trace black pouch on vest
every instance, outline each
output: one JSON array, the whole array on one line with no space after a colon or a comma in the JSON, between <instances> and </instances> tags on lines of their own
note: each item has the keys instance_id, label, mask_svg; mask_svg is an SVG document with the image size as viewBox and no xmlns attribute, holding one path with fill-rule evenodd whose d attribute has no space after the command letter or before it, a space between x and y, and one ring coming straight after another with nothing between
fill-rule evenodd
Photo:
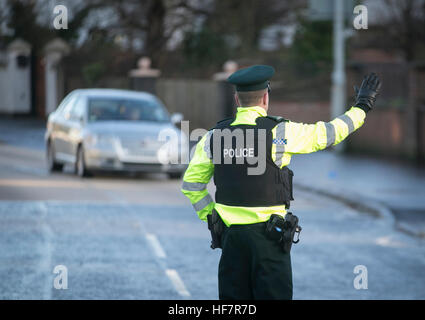
<instances>
[{"instance_id":1,"label":"black pouch on vest","mask_svg":"<svg viewBox=\"0 0 425 320\"><path fill-rule=\"evenodd\" d=\"M213 209L212 214L207 216L208 226L209 231L210 230L211 234L211 238L212 238L210 247L213 249L218 248L222 248L222 242L221 244L222 235L226 226L219 215L215 209Z\"/></svg>"},{"instance_id":2,"label":"black pouch on vest","mask_svg":"<svg viewBox=\"0 0 425 320\"><path fill-rule=\"evenodd\" d=\"M278 242L281 246L284 252L289 253L291 250L293 243L299 243L299 234L302 229L298 224L299 220L297 216L293 215L291 212L287 212L284 219L282 216L276 214L272 214L266 225L266 233L269 238L273 240ZM297 240L294 241L295 233L299 233L298 234Z\"/></svg>"},{"instance_id":3,"label":"black pouch on vest","mask_svg":"<svg viewBox=\"0 0 425 320\"><path fill-rule=\"evenodd\" d=\"M281 182L283 185L285 198L283 199L286 209L290 209L290 201L294 200L293 195L293 178L294 174L293 171L286 167L284 167L284 168L280 170L280 174Z\"/></svg>"}]
</instances>

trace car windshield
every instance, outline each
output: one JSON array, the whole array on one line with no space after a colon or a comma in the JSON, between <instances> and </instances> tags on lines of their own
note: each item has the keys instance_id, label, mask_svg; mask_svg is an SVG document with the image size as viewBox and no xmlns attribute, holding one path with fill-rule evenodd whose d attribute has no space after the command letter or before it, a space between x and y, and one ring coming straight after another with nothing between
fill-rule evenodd
<instances>
[{"instance_id":1,"label":"car windshield","mask_svg":"<svg viewBox=\"0 0 425 320\"><path fill-rule=\"evenodd\" d=\"M135 99L125 98L95 97L97 98L89 98L88 103L88 118L89 122L102 121L153 121L160 122L169 121L169 117L168 113L162 105L154 100Z\"/></svg>"}]
</instances>

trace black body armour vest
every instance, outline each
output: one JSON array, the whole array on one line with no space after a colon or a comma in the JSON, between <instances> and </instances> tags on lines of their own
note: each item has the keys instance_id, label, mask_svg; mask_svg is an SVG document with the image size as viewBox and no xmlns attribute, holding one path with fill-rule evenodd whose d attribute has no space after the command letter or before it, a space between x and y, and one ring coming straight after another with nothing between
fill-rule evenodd
<instances>
[{"instance_id":1,"label":"black body armour vest","mask_svg":"<svg viewBox=\"0 0 425 320\"><path fill-rule=\"evenodd\" d=\"M291 199L293 201L292 182L293 172L286 167L280 169L271 158L272 140L272 130L279 122L286 121L282 118L264 117L258 117L255 125L241 125L229 126L235 119L228 119L218 122L210 138L209 144L214 167L214 182L216 186L215 202L231 206L262 207L284 205L289 208Z\"/></svg>"}]
</instances>

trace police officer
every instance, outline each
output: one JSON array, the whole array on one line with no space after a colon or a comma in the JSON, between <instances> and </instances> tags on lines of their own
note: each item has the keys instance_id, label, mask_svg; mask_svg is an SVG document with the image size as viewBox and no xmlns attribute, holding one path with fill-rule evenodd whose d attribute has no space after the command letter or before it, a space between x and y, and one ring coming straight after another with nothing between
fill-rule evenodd
<instances>
[{"instance_id":1,"label":"police officer","mask_svg":"<svg viewBox=\"0 0 425 320\"><path fill-rule=\"evenodd\" d=\"M298 123L267 115L269 105L270 79L275 71L271 66L256 65L236 71L226 81L236 86L235 101L238 106L235 118L222 120L200 140L183 178L182 192L188 197L201 220L206 221L216 212L225 226L219 240L222 251L218 273L219 299L292 299L292 274L290 253L284 251L278 243L267 236L266 223L274 213L284 218L292 199L292 171L287 168L293 155L315 152L340 143L350 134L363 125L367 112L373 108L380 85L380 79L373 73L365 77L360 88L356 90L356 100L354 105L344 114L329 122L320 121L314 124ZM205 187L213 175L216 187L215 202ZM230 139L226 139L226 134L230 135Z\"/></svg>"}]
</instances>

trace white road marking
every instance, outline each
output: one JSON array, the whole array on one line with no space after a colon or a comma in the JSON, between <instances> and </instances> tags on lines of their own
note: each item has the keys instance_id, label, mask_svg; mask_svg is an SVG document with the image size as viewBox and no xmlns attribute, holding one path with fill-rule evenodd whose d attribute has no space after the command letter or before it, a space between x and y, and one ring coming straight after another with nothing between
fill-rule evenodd
<instances>
[{"instance_id":1,"label":"white road marking","mask_svg":"<svg viewBox=\"0 0 425 320\"><path fill-rule=\"evenodd\" d=\"M148 233L144 235L152 248L155 254L158 258L162 258L162 259L166 258L166 254L159 241L155 235L153 234Z\"/></svg>"},{"instance_id":2,"label":"white road marking","mask_svg":"<svg viewBox=\"0 0 425 320\"><path fill-rule=\"evenodd\" d=\"M190 292L186 288L184 283L175 269L171 269L167 268L166 263L166 254L160 243L158 239L154 234L148 233L145 229L142 221L140 216L132 207L127 201L117 196L115 193L107 191L106 193L113 199L119 203L122 207L126 209L130 212L134 214L134 216L138 218L137 220L138 224L137 227L139 227L142 234L144 235L150 246L152 248L157 259L156 259L160 268L162 268L174 287L178 294L184 298L191 297ZM94 189L97 187L93 185Z\"/></svg>"},{"instance_id":3,"label":"white road marking","mask_svg":"<svg viewBox=\"0 0 425 320\"><path fill-rule=\"evenodd\" d=\"M165 272L168 277L172 283L177 292L183 297L190 297L190 293L189 292L186 288L184 284L177 271L173 269L166 269Z\"/></svg>"},{"instance_id":4,"label":"white road marking","mask_svg":"<svg viewBox=\"0 0 425 320\"><path fill-rule=\"evenodd\" d=\"M39 264L39 271L46 275L45 282L43 288L43 300L52 300L52 272L51 268L52 264L52 252L53 250L52 245L52 241L53 233L47 221L47 214L48 210L46 204L43 202L38 202L39 208L41 212L40 222L41 224L41 230L43 235L44 245L44 250L42 250L43 255L41 260Z\"/></svg>"}]
</instances>

